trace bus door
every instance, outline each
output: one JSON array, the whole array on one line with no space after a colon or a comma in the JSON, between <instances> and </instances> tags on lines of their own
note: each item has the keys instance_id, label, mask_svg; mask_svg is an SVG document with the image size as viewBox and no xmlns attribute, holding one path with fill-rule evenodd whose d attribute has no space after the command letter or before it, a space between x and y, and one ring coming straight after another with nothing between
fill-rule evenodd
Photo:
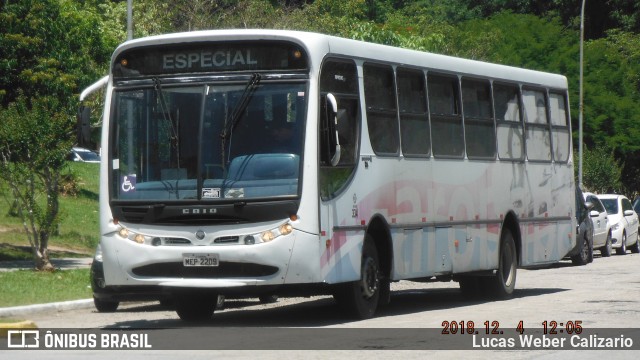
<instances>
[{"instance_id":1,"label":"bus door","mask_svg":"<svg viewBox=\"0 0 640 360\"><path fill-rule=\"evenodd\" d=\"M360 126L358 83L357 69L353 60L328 58L323 64L320 76L320 103L319 132L320 152L319 177L321 232L322 273L328 282L343 281L351 277L355 280L358 276L359 263L355 265L350 262L359 262L359 259L349 259L345 254L350 253L347 243L347 232L341 229L334 233L334 228L352 224L354 216L353 212L356 207L355 201L347 190L351 184L357 164Z\"/></svg>"}]
</instances>

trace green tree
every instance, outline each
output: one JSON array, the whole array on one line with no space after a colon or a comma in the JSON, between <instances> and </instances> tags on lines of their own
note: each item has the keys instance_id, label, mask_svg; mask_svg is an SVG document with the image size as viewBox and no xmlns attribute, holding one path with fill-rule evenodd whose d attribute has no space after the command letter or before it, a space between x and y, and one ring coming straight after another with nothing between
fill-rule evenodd
<instances>
[{"instance_id":1,"label":"green tree","mask_svg":"<svg viewBox=\"0 0 640 360\"><path fill-rule=\"evenodd\" d=\"M36 268L40 270L53 270L49 257L48 246L51 235L56 229L59 219L59 205L58 201L60 178L65 165L65 160L72 143L70 134L73 130L74 122L71 108L60 103L53 97L44 97L36 98L31 102L21 97L0 112L0 173L0 177L5 183L16 202L17 212L21 219L31 247Z\"/></svg>"},{"instance_id":2,"label":"green tree","mask_svg":"<svg viewBox=\"0 0 640 360\"><path fill-rule=\"evenodd\" d=\"M28 97L38 94L52 95L60 99L74 96L85 86L95 81L104 70L110 56L110 50L105 49L99 26L100 20L96 9L87 5L83 6L72 0L20 0L7 2L0 8L0 47L2 51L0 57L0 105L5 106L14 101L21 93Z\"/></svg>"},{"instance_id":3,"label":"green tree","mask_svg":"<svg viewBox=\"0 0 640 360\"><path fill-rule=\"evenodd\" d=\"M0 8L0 75L0 181L4 182L5 193L9 193L12 198L10 207L22 218L27 238L32 248L36 269L52 269L49 259L48 247L51 236L56 230L60 217L58 201L60 174L64 168L66 155L73 144L74 115L79 91L104 74L112 49L113 39L102 34L103 23L98 8L109 4L105 1L97 0L78 1L66 0L16 0L3 2Z\"/></svg>"},{"instance_id":4,"label":"green tree","mask_svg":"<svg viewBox=\"0 0 640 360\"><path fill-rule=\"evenodd\" d=\"M585 147L583 155L583 182L585 189L597 193L623 193L623 186L621 181L622 169L622 165L615 157L612 150L604 147L600 147L590 150Z\"/></svg>"}]
</instances>

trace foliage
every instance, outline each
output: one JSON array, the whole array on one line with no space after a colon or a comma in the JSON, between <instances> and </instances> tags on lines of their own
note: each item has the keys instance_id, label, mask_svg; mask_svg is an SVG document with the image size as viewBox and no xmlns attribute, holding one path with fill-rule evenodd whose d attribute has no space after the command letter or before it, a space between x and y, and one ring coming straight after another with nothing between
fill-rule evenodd
<instances>
[{"instance_id":1,"label":"foliage","mask_svg":"<svg viewBox=\"0 0 640 360\"><path fill-rule=\"evenodd\" d=\"M593 192L602 194L607 193L617 193L621 194L625 193L621 181L622 167L619 161L616 160L611 150L603 147L598 147L591 150L585 148L583 155L583 183L586 190ZM577 165L575 170L578 171Z\"/></svg>"},{"instance_id":2,"label":"foliage","mask_svg":"<svg viewBox=\"0 0 640 360\"><path fill-rule=\"evenodd\" d=\"M71 97L83 87L94 81L97 73L102 73L109 56L110 50L105 48L101 34L96 24L101 22L96 9L87 5L83 6L72 0L22 0L7 2L0 10L0 47L2 51L0 58L0 105L5 106L14 101L21 94L30 97L40 94L48 94L59 99Z\"/></svg>"},{"instance_id":3,"label":"foliage","mask_svg":"<svg viewBox=\"0 0 640 360\"><path fill-rule=\"evenodd\" d=\"M95 250L100 238L98 209L99 211L99 168L97 164L78 162L67 162L61 172L62 176L67 176L74 179L78 190L77 195L73 196L62 195L59 199L60 205L60 215L57 229L51 236L49 249L51 258L82 256L91 256ZM22 222L17 211L11 209L14 198L10 196L10 192L6 191L4 196L0 200L0 259L33 259L32 251L26 239ZM39 201L44 200L42 195L38 197ZM0 184L6 184L1 180Z\"/></svg>"},{"instance_id":4,"label":"foliage","mask_svg":"<svg viewBox=\"0 0 640 360\"><path fill-rule=\"evenodd\" d=\"M64 166L68 150L71 146L70 135L74 124L69 110L52 97L41 97L28 102L25 98L19 98L0 114L3 120L0 124L0 177L6 184L16 202L17 210L22 222L32 249L34 261L38 269L48 269L52 266L49 261L48 244L50 236L55 230L59 221L59 205L58 201L59 191L60 173Z\"/></svg>"}]
</instances>

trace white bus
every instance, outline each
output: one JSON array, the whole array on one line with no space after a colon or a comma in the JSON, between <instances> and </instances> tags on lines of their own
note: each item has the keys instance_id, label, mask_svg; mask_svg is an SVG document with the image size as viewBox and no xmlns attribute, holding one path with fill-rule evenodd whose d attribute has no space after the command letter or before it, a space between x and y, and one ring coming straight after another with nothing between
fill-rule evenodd
<instances>
[{"instance_id":1,"label":"white bus","mask_svg":"<svg viewBox=\"0 0 640 360\"><path fill-rule=\"evenodd\" d=\"M575 203L567 80L563 76L303 32L262 30L227 30L170 34L125 42L113 53L103 116L100 192L101 244L105 281L95 295L102 302L141 296L171 298L181 320L211 319L217 296L302 295L331 294L352 317L367 318L390 299L390 283L401 280L430 281L459 281L464 294L509 298L514 292L517 268L535 267L560 261L575 244Z\"/></svg>"}]
</instances>

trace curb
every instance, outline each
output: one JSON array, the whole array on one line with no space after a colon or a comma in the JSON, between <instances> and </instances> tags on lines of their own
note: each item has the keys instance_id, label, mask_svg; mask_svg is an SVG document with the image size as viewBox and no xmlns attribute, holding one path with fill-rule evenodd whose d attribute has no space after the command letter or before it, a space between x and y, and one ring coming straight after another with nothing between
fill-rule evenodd
<instances>
[{"instance_id":1,"label":"curb","mask_svg":"<svg viewBox=\"0 0 640 360\"><path fill-rule=\"evenodd\" d=\"M74 309L89 308L94 306L93 299L81 299L83 300L78 300L59 302L52 303L21 306L2 308L0 308L0 317L5 317L29 315L37 312L52 311L61 311ZM4 326L0 323L0 327Z\"/></svg>"},{"instance_id":2,"label":"curb","mask_svg":"<svg viewBox=\"0 0 640 360\"><path fill-rule=\"evenodd\" d=\"M8 332L9 330L20 329L38 329L37 325L34 322L26 320L28 321L24 321L13 323L0 323L0 338L4 338L8 337Z\"/></svg>"}]
</instances>

